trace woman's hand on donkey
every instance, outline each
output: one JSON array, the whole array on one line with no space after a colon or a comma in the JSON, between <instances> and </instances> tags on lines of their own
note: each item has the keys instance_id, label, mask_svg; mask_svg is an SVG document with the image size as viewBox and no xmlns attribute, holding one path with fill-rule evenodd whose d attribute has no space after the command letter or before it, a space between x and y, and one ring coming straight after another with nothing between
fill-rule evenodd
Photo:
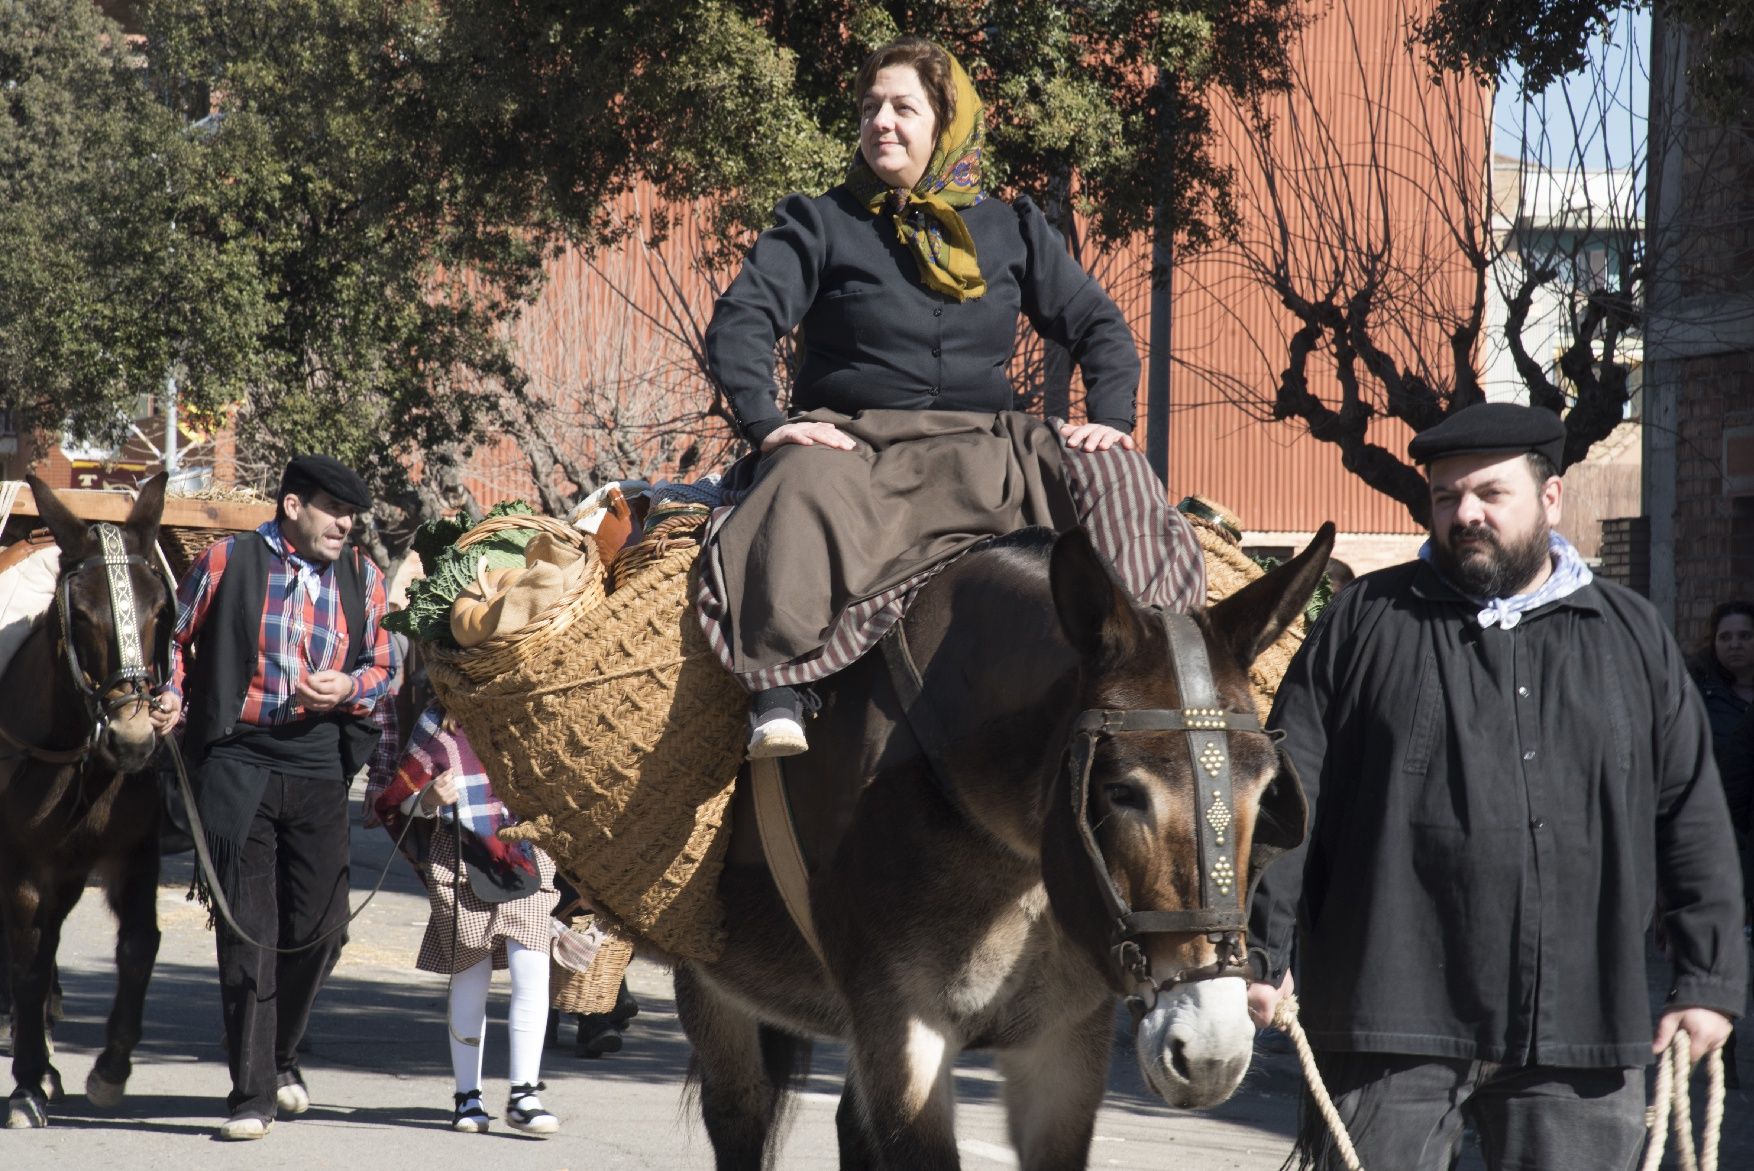
<instances>
[{"instance_id":1,"label":"woman's hand on donkey","mask_svg":"<svg viewBox=\"0 0 1754 1171\"><path fill-rule=\"evenodd\" d=\"M760 449L763 454L768 454L787 444L806 446L823 446L846 451L855 450L858 446L855 440L830 423L810 421L803 421L784 424L768 434L761 444Z\"/></svg>"},{"instance_id":2,"label":"woman's hand on donkey","mask_svg":"<svg viewBox=\"0 0 1754 1171\"><path fill-rule=\"evenodd\" d=\"M1118 445L1124 450L1135 450L1135 441L1130 434L1109 426L1097 423L1086 423L1075 426L1068 424L1060 428L1060 436L1067 447L1088 452L1106 451Z\"/></svg>"},{"instance_id":3,"label":"woman's hand on donkey","mask_svg":"<svg viewBox=\"0 0 1754 1171\"><path fill-rule=\"evenodd\" d=\"M447 771L437 774L421 794L420 803L423 810L430 813L443 806L454 804L458 795L456 783L452 772Z\"/></svg>"}]
</instances>

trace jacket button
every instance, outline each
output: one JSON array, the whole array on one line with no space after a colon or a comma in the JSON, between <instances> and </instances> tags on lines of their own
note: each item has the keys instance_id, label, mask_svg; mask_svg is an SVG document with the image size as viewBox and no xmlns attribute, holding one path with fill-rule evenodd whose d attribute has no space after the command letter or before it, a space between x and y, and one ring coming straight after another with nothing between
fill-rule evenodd
<instances>
[{"instance_id":1,"label":"jacket button","mask_svg":"<svg viewBox=\"0 0 1754 1171\"><path fill-rule=\"evenodd\" d=\"M1544 829L1546 824L1544 818L1536 817L1530 821L1530 828L1537 831Z\"/></svg>"},{"instance_id":2,"label":"jacket button","mask_svg":"<svg viewBox=\"0 0 1754 1171\"><path fill-rule=\"evenodd\" d=\"M937 357L941 356L941 348L934 347L931 352L933 357Z\"/></svg>"},{"instance_id":3,"label":"jacket button","mask_svg":"<svg viewBox=\"0 0 1754 1171\"><path fill-rule=\"evenodd\" d=\"M1525 685L1517 687L1517 693L1519 697L1527 698L1530 694L1530 689Z\"/></svg>"},{"instance_id":4,"label":"jacket button","mask_svg":"<svg viewBox=\"0 0 1754 1171\"><path fill-rule=\"evenodd\" d=\"M1535 757L1537 753L1533 750L1528 750L1523 753L1522 758L1525 761L1532 761Z\"/></svg>"},{"instance_id":5,"label":"jacket button","mask_svg":"<svg viewBox=\"0 0 1754 1171\"><path fill-rule=\"evenodd\" d=\"M933 312L933 317L941 317L943 312L941 308L935 308Z\"/></svg>"}]
</instances>

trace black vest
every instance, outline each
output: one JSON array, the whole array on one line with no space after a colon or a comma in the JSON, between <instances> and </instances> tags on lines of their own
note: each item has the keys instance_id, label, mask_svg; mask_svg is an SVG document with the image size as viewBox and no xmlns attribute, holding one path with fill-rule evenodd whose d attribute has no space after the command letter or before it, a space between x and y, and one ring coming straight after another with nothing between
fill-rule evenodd
<instances>
[{"instance_id":1,"label":"black vest","mask_svg":"<svg viewBox=\"0 0 1754 1171\"><path fill-rule=\"evenodd\" d=\"M197 637L195 651L184 689L189 716L183 742L192 764L204 761L212 744L234 732L261 652L259 641L271 552L266 540L257 532L237 535L206 620ZM366 605L362 556L356 548L349 548L333 566L351 655L345 670L355 672L371 653L366 638ZM341 776L348 781L371 759L382 732L369 717L330 713L312 718L339 724Z\"/></svg>"}]
</instances>

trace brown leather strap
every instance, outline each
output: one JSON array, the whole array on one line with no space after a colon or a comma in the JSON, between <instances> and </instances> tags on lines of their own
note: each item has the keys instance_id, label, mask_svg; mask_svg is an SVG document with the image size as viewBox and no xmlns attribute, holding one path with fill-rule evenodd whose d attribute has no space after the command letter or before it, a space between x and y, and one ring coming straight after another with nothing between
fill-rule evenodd
<instances>
[{"instance_id":1,"label":"brown leather strap","mask_svg":"<svg viewBox=\"0 0 1754 1171\"><path fill-rule=\"evenodd\" d=\"M53 535L47 530L38 530L32 532L26 537L0 550L0 573L3 573L43 549L51 546L55 543Z\"/></svg>"},{"instance_id":2,"label":"brown leather strap","mask_svg":"<svg viewBox=\"0 0 1754 1171\"><path fill-rule=\"evenodd\" d=\"M751 760L750 771L758 832L771 876L796 927L819 961L826 967L825 955L815 928L810 902L809 876L784 788L780 763L776 758Z\"/></svg>"},{"instance_id":3,"label":"brown leather strap","mask_svg":"<svg viewBox=\"0 0 1754 1171\"><path fill-rule=\"evenodd\" d=\"M28 756L43 762L53 764L67 764L76 763L84 759L90 749L86 745L75 749L57 750L42 748L31 744L19 738L0 726L0 739Z\"/></svg>"}]
</instances>

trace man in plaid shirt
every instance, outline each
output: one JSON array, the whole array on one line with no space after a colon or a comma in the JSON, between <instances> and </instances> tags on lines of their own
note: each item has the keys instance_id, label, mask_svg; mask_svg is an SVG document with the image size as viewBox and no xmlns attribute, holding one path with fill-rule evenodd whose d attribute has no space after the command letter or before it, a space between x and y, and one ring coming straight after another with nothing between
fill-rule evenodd
<instances>
[{"instance_id":1,"label":"man in plaid shirt","mask_svg":"<svg viewBox=\"0 0 1754 1171\"><path fill-rule=\"evenodd\" d=\"M328 456L301 455L290 461L283 475L275 521L210 546L181 582L171 675L155 719L167 731L185 706L189 716L184 741L209 850L239 931L265 946L303 949L277 955L219 924L217 947L232 1089L220 1139L260 1139L278 1112L301 1114L310 1104L296 1056L315 998L342 945L348 902L348 793L351 780L371 757L381 735L371 711L386 693L397 664L394 642L380 624L387 607L384 574L347 541L356 511L371 506L370 494L360 476Z\"/></svg>"}]
</instances>

